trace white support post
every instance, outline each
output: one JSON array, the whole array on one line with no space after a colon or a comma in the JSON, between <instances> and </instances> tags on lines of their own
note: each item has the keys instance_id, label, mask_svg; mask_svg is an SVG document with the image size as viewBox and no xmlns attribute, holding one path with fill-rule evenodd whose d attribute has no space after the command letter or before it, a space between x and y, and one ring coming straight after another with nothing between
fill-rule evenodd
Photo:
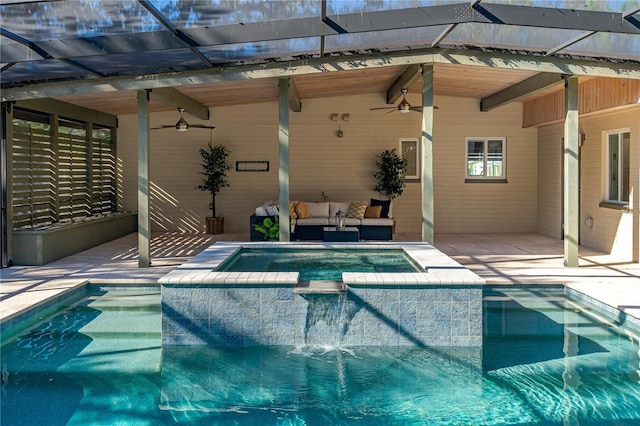
<instances>
[{"instance_id":1,"label":"white support post","mask_svg":"<svg viewBox=\"0 0 640 426\"><path fill-rule=\"evenodd\" d=\"M150 254L150 240L151 236L150 227L150 210L149 193L150 183L149 166L150 162L149 149L150 144L149 116L148 108L149 102L149 93L145 90L137 90L137 97L138 129L138 245L139 259L138 263L139 267L148 267L151 265Z\"/></svg>"},{"instance_id":2,"label":"white support post","mask_svg":"<svg viewBox=\"0 0 640 426\"><path fill-rule=\"evenodd\" d=\"M433 96L433 84L434 68L432 64L422 64L422 83L423 87L422 96L422 126L421 149L422 154L421 169L422 209L422 241L434 244L435 239L434 234L434 195L433 172Z\"/></svg>"},{"instance_id":3,"label":"white support post","mask_svg":"<svg viewBox=\"0 0 640 426\"><path fill-rule=\"evenodd\" d=\"M287 242L290 241L289 191L289 93L289 85L290 87L289 77L279 79L279 133L278 137L279 143L279 240Z\"/></svg>"},{"instance_id":4,"label":"white support post","mask_svg":"<svg viewBox=\"0 0 640 426\"><path fill-rule=\"evenodd\" d=\"M563 156L564 166L564 264L567 267L578 267L579 215L579 149L578 106L578 76L565 76L565 89L564 93L565 99L564 144Z\"/></svg>"}]
</instances>

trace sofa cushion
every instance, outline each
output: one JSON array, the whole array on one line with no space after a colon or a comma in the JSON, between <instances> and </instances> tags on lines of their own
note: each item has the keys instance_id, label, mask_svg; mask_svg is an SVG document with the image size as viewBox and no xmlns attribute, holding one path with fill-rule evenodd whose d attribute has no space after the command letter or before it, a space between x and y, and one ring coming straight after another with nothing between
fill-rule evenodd
<instances>
[{"instance_id":1,"label":"sofa cushion","mask_svg":"<svg viewBox=\"0 0 640 426\"><path fill-rule=\"evenodd\" d=\"M380 218L381 214L382 206L378 205L379 206L368 206L366 210L365 209L365 213L364 217L367 218Z\"/></svg>"},{"instance_id":2,"label":"sofa cushion","mask_svg":"<svg viewBox=\"0 0 640 426\"><path fill-rule=\"evenodd\" d=\"M311 202L306 203L309 213L308 217L311 218L315 217L320 218L329 218L329 202L321 202L317 203Z\"/></svg>"},{"instance_id":3,"label":"sofa cushion","mask_svg":"<svg viewBox=\"0 0 640 426\"><path fill-rule=\"evenodd\" d=\"M264 206L260 206L255 209L255 215L258 216L268 216L268 214L266 209Z\"/></svg>"},{"instance_id":4,"label":"sofa cushion","mask_svg":"<svg viewBox=\"0 0 640 426\"><path fill-rule=\"evenodd\" d=\"M367 207L367 202L361 201L354 201L350 203L349 213L348 211L347 217L352 218L360 218L360 219L364 217L364 214Z\"/></svg>"},{"instance_id":5,"label":"sofa cushion","mask_svg":"<svg viewBox=\"0 0 640 426\"><path fill-rule=\"evenodd\" d=\"M361 219L357 218L347 218L349 217L345 218L345 226L360 226L361 222ZM335 224L334 222L333 224Z\"/></svg>"},{"instance_id":6,"label":"sofa cushion","mask_svg":"<svg viewBox=\"0 0 640 426\"><path fill-rule=\"evenodd\" d=\"M348 202L330 202L329 215L330 218L335 218L335 216L338 211L342 211L345 216L348 214L350 206L350 202L346 201Z\"/></svg>"},{"instance_id":7,"label":"sofa cushion","mask_svg":"<svg viewBox=\"0 0 640 426\"><path fill-rule=\"evenodd\" d=\"M298 227L303 226L326 226L330 225L329 219L326 217L322 218L316 217L317 218L313 218L309 217L311 218L306 218L304 219L298 218L296 222L296 226ZM333 223L330 224L333 225Z\"/></svg>"},{"instance_id":8,"label":"sofa cushion","mask_svg":"<svg viewBox=\"0 0 640 426\"><path fill-rule=\"evenodd\" d=\"M383 200L373 199L374 198L370 199L370 205L373 206L382 206L381 214L380 217L383 218L389 218L390 216L391 204L391 200Z\"/></svg>"},{"instance_id":9,"label":"sofa cushion","mask_svg":"<svg viewBox=\"0 0 640 426\"><path fill-rule=\"evenodd\" d=\"M381 218L377 219L373 218L365 218L361 220L361 225L364 226L393 226L393 219L385 218Z\"/></svg>"},{"instance_id":10,"label":"sofa cushion","mask_svg":"<svg viewBox=\"0 0 640 426\"><path fill-rule=\"evenodd\" d=\"M305 219L309 217L309 210L305 202L299 201L295 206L295 211L298 219Z\"/></svg>"}]
</instances>

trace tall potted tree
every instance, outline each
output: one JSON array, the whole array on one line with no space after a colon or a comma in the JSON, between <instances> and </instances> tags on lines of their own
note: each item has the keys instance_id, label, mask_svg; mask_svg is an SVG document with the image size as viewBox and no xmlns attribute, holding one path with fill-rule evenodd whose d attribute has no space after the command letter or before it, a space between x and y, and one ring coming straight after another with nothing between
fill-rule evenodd
<instances>
[{"instance_id":1,"label":"tall potted tree","mask_svg":"<svg viewBox=\"0 0 640 426\"><path fill-rule=\"evenodd\" d=\"M405 179L408 166L408 160L400 157L395 149L387 150L380 153L377 158L376 164L378 168L374 176L376 180L375 191L387 197L387 201L376 200L372 199L372 205L382 205L382 217L389 217L393 220L393 231L395 234L395 218L390 217L389 212L390 210L391 201L402 194L405 186Z\"/></svg>"},{"instance_id":2,"label":"tall potted tree","mask_svg":"<svg viewBox=\"0 0 640 426\"><path fill-rule=\"evenodd\" d=\"M222 188L230 186L227 180L227 171L231 170L231 165L228 161L230 154L230 150L223 145L212 146L210 141L207 149L201 148L199 152L202 159L202 184L197 187L200 191L210 191L212 199L210 206L212 213L211 217L206 217L206 232L212 234L220 234L224 232L224 219L223 215L217 216L216 211L216 197Z\"/></svg>"},{"instance_id":3,"label":"tall potted tree","mask_svg":"<svg viewBox=\"0 0 640 426\"><path fill-rule=\"evenodd\" d=\"M408 164L408 160L400 157L395 149L386 150L379 154L376 163L378 169L374 175L376 180L375 191L384 195L390 200L394 199L402 194L405 186L405 180Z\"/></svg>"}]
</instances>

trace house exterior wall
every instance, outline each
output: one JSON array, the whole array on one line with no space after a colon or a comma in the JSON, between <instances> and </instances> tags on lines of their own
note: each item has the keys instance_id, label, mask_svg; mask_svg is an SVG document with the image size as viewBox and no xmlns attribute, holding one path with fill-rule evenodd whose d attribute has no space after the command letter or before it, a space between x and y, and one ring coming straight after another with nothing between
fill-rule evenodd
<instances>
[{"instance_id":1,"label":"house exterior wall","mask_svg":"<svg viewBox=\"0 0 640 426\"><path fill-rule=\"evenodd\" d=\"M435 232L535 232L537 208L536 128L522 129L522 105L513 103L488 112L480 112L478 99L436 97L434 141ZM230 147L233 170L229 172L230 188L223 188L216 200L217 213L225 216L225 232L248 233L249 217L260 204L278 198L278 103L262 103L211 109L211 120L205 124L216 125L215 131L193 128L182 134L171 128L151 131L151 214L153 231L204 231L204 216L209 215L209 195L195 189L200 182L200 159L198 150L209 142ZM382 93L336 98L303 99L302 113L290 112L290 196L292 200L322 201L326 198L332 201L366 200L383 197L373 191L376 156L385 149L398 148L400 138L420 137L421 115L416 113L403 114L368 110L385 105ZM465 183L465 136L507 137L507 183ZM119 116L118 142L118 161L124 209L137 210L137 115ZM397 219L396 233L421 233L421 184L416 181L407 183L404 194L393 201L393 214ZM235 161L269 161L269 172L236 172ZM151 114L151 126L176 123L178 116L176 111ZM412 95L407 98L414 105L420 104L420 96ZM185 115L190 124L201 123L197 118ZM339 113L339 121L330 120L331 113ZM344 138L337 138L338 125L344 133ZM344 113L351 115L347 122L341 119Z\"/></svg>"},{"instance_id":2,"label":"house exterior wall","mask_svg":"<svg viewBox=\"0 0 640 426\"><path fill-rule=\"evenodd\" d=\"M637 192L639 187L640 151L640 106L635 106L630 108L580 117L579 129L585 138L580 149L580 244L592 248L630 258L633 250L633 234L638 233L636 217L635 232L633 223L634 217L633 208L629 211L602 206L606 193L606 143L605 132L610 130L629 129L631 133L630 177L631 197L629 205L637 202ZM553 237L560 237L562 217L562 166L561 162L563 122L548 126L540 127L538 137L538 191L539 195L538 212L538 232ZM593 218L593 226L587 226L586 221L588 217Z\"/></svg>"}]
</instances>

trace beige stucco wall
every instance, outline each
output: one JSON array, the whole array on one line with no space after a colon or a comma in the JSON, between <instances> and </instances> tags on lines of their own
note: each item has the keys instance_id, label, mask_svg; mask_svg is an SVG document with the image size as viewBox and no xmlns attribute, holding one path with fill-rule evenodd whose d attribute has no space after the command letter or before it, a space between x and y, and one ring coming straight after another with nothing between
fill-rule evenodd
<instances>
[{"instance_id":1,"label":"beige stucco wall","mask_svg":"<svg viewBox=\"0 0 640 426\"><path fill-rule=\"evenodd\" d=\"M580 243L585 246L631 258L633 246L633 235L638 233L637 226L637 218L634 232L634 209L627 211L598 206L605 199L606 183L606 141L604 132L612 130L629 129L631 133L631 186L632 190L630 206L637 202L637 192L639 187L640 151L640 105L630 108L580 118L579 125L580 133L584 134L585 138L580 151L581 198L580 209ZM539 194L538 213L538 232L558 238L561 234L562 176L562 149L563 123L540 127L538 143L539 174L538 189ZM587 227L585 221L587 217L593 218L593 227Z\"/></svg>"},{"instance_id":2,"label":"beige stucco wall","mask_svg":"<svg viewBox=\"0 0 640 426\"><path fill-rule=\"evenodd\" d=\"M436 232L532 232L536 230L537 177L536 129L521 129L522 104L514 103L486 113L479 112L479 100L436 96L434 147ZM248 232L248 218L258 205L278 198L278 103L264 103L211 109L211 124L217 126L215 130L192 129L183 134L170 129L152 131L151 145L152 231L200 231L204 229L204 217L208 215L209 195L194 189L200 183L198 150L209 142L226 144L232 151L231 159L234 169L229 174L230 188L224 188L217 198L217 211L225 216L225 232ZM373 192L376 155L385 149L398 147L399 138L420 137L421 115L416 113L403 114L368 110L372 107L385 106L382 93L355 96L303 100L302 112L290 114L290 193L293 200L322 201L323 193L332 201L361 200L382 196ZM465 140L467 136L507 136L507 184L465 184ZM136 115L119 116L118 153L123 208L137 210L136 172L137 160ZM394 215L397 219L397 232L420 232L421 184L409 182L403 195L394 201ZM235 172L235 162L269 160L270 172ZM151 126L176 123L177 112L152 113ZM350 114L350 121L330 121L331 113ZM420 104L420 96L409 96L411 104ZM193 124L201 121L187 114L186 119ZM343 139L336 136L339 124L344 134Z\"/></svg>"}]
</instances>

